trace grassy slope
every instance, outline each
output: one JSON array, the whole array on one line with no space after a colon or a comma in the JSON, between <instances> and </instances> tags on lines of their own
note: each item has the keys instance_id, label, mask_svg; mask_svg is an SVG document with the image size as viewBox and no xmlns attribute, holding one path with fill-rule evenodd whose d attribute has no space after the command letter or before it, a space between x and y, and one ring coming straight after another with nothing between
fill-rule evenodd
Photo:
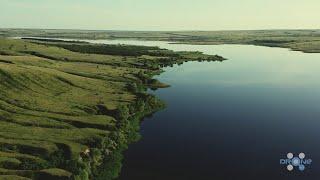
<instances>
[{"instance_id":1,"label":"grassy slope","mask_svg":"<svg viewBox=\"0 0 320 180\"><path fill-rule=\"evenodd\" d=\"M15 29L0 29L0 36L12 36L10 37L19 36L28 36L51 37L71 38L80 39L130 39L153 40L158 40L175 42L189 44L248 44L275 47L280 47L289 48L293 50L301 51L311 53L320 53L320 30L266 30L244 31L193 31L159 32L137 31L139 32L131 31L107 31L63 30L37 30Z\"/></svg>"},{"instance_id":2,"label":"grassy slope","mask_svg":"<svg viewBox=\"0 0 320 180\"><path fill-rule=\"evenodd\" d=\"M86 179L98 173L97 167L102 166L111 171L105 173L105 177L116 177L118 172L113 170L112 163L117 164L113 158L107 156L114 157L120 143L127 144L131 130L136 130L133 126L137 121L128 122L132 119L140 119L143 115L156 111L160 103L155 98L145 93L145 87L157 88L164 85L159 82L151 79L152 75L161 72L159 66L163 66L190 60L224 60L219 56L209 56L199 53L182 52L178 53L156 48L151 51L147 50L137 56L123 56L121 50L116 53L105 53L112 51L112 47L106 47L99 45L85 44L82 49L82 44L78 43L54 42L47 42L32 40L24 40L0 39L0 156L0 175L7 179L27 178L40 179L46 177L53 177L57 179ZM125 47L113 46L118 50L123 48L127 51L135 52L138 47ZM85 53L89 48L94 52L98 49L99 54ZM155 51L162 55L161 57L155 56Z\"/></svg>"}]
</instances>

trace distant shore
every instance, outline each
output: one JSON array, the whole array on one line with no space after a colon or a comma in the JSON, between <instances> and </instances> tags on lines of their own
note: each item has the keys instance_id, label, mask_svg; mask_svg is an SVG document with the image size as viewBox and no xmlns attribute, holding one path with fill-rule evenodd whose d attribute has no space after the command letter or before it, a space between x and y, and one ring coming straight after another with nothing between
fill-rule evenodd
<instances>
[{"instance_id":1,"label":"distant shore","mask_svg":"<svg viewBox=\"0 0 320 180\"><path fill-rule=\"evenodd\" d=\"M127 39L140 40L165 41L182 44L205 45L230 44L247 44L272 47L277 47L288 48L295 51L301 51L307 53L320 53L320 30L259 30L225 31L116 31L72 30L57 30L23 29L0 29L0 36L6 37L27 36L54 38L88 39Z\"/></svg>"}]
</instances>

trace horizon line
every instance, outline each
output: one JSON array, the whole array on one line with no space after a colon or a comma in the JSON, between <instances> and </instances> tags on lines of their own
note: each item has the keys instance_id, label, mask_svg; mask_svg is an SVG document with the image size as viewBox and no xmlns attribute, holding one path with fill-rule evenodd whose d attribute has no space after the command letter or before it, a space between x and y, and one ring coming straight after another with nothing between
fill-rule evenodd
<instances>
[{"instance_id":1,"label":"horizon line","mask_svg":"<svg viewBox=\"0 0 320 180\"><path fill-rule=\"evenodd\" d=\"M23 29L30 30L60 30L79 31L116 31L135 32L208 32L231 31L292 31L297 30L295 31L312 30L320 30L320 28L280 28L260 29L232 29L212 30L135 30L129 29L131 30L115 29L96 29L76 28L19 28L21 27L15 28L11 28L1 27L0 29L15 30L25 30Z\"/></svg>"}]
</instances>

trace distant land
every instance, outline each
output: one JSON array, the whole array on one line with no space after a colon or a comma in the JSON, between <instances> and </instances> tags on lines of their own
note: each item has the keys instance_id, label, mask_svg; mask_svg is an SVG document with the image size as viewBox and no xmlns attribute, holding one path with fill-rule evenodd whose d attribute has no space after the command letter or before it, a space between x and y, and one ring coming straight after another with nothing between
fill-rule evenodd
<instances>
[{"instance_id":1,"label":"distant land","mask_svg":"<svg viewBox=\"0 0 320 180\"><path fill-rule=\"evenodd\" d=\"M313 29L313 30L304 29L298 30L250 30L228 31L119 31L97 30L68 30L46 29L0 29L0 37L15 37L20 36L58 38L91 39L131 39L140 40L163 41L167 41L175 43L190 44L212 45L219 44L246 44L273 47L277 47L288 48L297 51L302 51L306 53L320 53L320 30Z\"/></svg>"}]
</instances>

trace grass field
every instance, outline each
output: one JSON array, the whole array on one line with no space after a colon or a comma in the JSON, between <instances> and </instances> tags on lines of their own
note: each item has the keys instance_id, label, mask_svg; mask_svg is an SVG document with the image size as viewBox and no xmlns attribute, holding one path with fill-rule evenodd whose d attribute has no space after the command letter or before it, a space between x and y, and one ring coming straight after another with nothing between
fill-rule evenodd
<instances>
[{"instance_id":1,"label":"grass field","mask_svg":"<svg viewBox=\"0 0 320 180\"><path fill-rule=\"evenodd\" d=\"M112 179L117 177L121 168L121 154L123 149L127 148L127 144L140 138L137 132L141 118L164 107L163 102L153 96L146 93L146 88L168 87L151 76L162 72L161 67L192 60L203 61L223 61L223 57L206 55L198 52L175 52L155 47L109 45L90 44L81 42L72 42L41 40L33 39L18 40L2 38L0 42L0 163L0 179L80 179Z\"/></svg>"},{"instance_id":2,"label":"grass field","mask_svg":"<svg viewBox=\"0 0 320 180\"><path fill-rule=\"evenodd\" d=\"M0 29L0 36L10 37L23 36L51 37L62 38L87 39L133 39L146 40L167 41L176 43L191 44L247 44L274 47L280 47L287 48L298 51L302 51L308 53L320 53L320 30L263 30L241 31L99 31L77 30L41 30L19 29Z\"/></svg>"}]
</instances>

